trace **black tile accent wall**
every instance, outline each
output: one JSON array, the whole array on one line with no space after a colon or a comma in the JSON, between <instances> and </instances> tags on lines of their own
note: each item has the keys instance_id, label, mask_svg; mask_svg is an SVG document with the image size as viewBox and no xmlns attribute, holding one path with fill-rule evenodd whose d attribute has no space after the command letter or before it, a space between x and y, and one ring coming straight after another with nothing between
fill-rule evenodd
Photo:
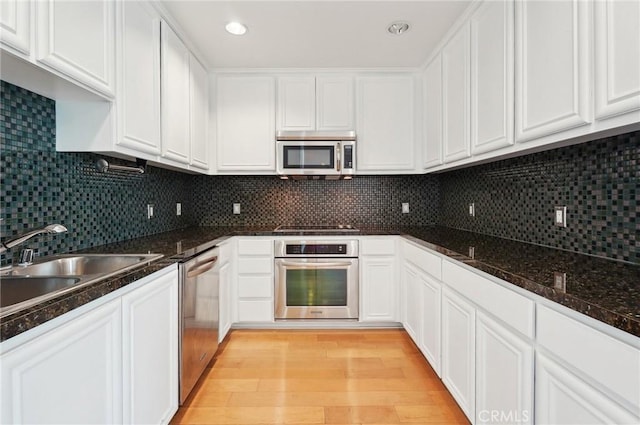
<instances>
[{"instance_id":1,"label":"black tile accent wall","mask_svg":"<svg viewBox=\"0 0 640 425\"><path fill-rule=\"evenodd\" d=\"M616 136L586 143L445 173L439 175L440 191L439 224L446 226L578 252L638 263L640 259L637 243L640 227L638 219L640 211L640 131ZM567 205L568 224L565 228L554 226L554 206ZM468 205L475 202L476 216L471 218L468 213Z\"/></svg>"},{"instance_id":2,"label":"black tile accent wall","mask_svg":"<svg viewBox=\"0 0 640 425\"><path fill-rule=\"evenodd\" d=\"M193 188L194 198L199 201L194 206L194 220L201 225L231 225L276 226L282 224L343 224L366 225L427 225L436 223L438 207L438 180L436 176L424 175L408 176L358 176L352 180L282 180L277 177L253 176L194 176ZM241 215L232 215L232 203L241 203ZM401 214L401 205L404 201L410 203L410 214Z\"/></svg>"},{"instance_id":3,"label":"black tile accent wall","mask_svg":"<svg viewBox=\"0 0 640 425\"><path fill-rule=\"evenodd\" d=\"M37 236L21 246L13 248L9 254L15 256L23 247L36 248L42 256L66 252L180 228L192 225L187 216L176 217L175 202L182 202L185 211L191 210L190 175L147 166L147 174L135 175L127 173L98 173L95 168L95 162L101 156L85 153L64 153L55 151L55 102L51 100L5 82L0 82L0 198L2 202L0 212L2 241L31 229L53 223L61 223L69 229L67 234ZM155 217L148 221L146 214L148 202L155 205ZM119 159L107 158L113 164L125 164ZM9 262L6 254L0 258L2 266Z\"/></svg>"}]
</instances>

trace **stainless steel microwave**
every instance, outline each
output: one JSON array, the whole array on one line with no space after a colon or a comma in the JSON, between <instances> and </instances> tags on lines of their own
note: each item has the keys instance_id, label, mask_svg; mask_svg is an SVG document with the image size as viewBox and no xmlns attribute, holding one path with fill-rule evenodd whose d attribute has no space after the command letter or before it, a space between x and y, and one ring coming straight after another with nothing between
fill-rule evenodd
<instances>
[{"instance_id":1,"label":"stainless steel microwave","mask_svg":"<svg viewBox=\"0 0 640 425\"><path fill-rule=\"evenodd\" d=\"M345 132L303 132L281 131L276 134L277 160L277 173L284 177L317 179L322 178L331 179L350 178L355 174L356 164L356 141L355 132L351 131Z\"/></svg>"}]
</instances>

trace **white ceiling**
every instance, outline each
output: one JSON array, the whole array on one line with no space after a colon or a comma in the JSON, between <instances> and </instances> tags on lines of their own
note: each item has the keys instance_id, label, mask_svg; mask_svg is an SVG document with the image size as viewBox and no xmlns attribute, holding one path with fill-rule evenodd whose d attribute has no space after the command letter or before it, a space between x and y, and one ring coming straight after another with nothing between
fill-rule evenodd
<instances>
[{"instance_id":1,"label":"white ceiling","mask_svg":"<svg viewBox=\"0 0 640 425\"><path fill-rule=\"evenodd\" d=\"M360 0L345 1L325 0L252 1L238 0L224 1L214 0L160 0L185 33L211 69L230 68L393 68L416 67L422 65L438 42L471 1L455 0L380 1ZM225 32L224 27L228 21L240 21L249 27L245 36L234 36ZM386 29L393 21L408 21L411 29L399 37L389 34Z\"/></svg>"}]
</instances>

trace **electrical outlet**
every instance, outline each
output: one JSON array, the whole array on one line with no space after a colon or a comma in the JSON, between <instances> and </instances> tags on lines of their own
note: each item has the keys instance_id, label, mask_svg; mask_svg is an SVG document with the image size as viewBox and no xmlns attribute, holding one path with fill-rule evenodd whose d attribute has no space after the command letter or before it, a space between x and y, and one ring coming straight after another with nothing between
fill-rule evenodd
<instances>
[{"instance_id":1,"label":"electrical outlet","mask_svg":"<svg viewBox=\"0 0 640 425\"><path fill-rule=\"evenodd\" d=\"M475 247L473 246L469 246L468 251L468 257L472 259L475 259Z\"/></svg>"},{"instance_id":2,"label":"electrical outlet","mask_svg":"<svg viewBox=\"0 0 640 425\"><path fill-rule=\"evenodd\" d=\"M475 217L475 203L470 203L468 208L469 216L474 217Z\"/></svg>"},{"instance_id":3,"label":"electrical outlet","mask_svg":"<svg viewBox=\"0 0 640 425\"><path fill-rule=\"evenodd\" d=\"M565 206L556 206L555 209L555 216L554 223L556 226L563 227L567 227L567 207Z\"/></svg>"},{"instance_id":4,"label":"electrical outlet","mask_svg":"<svg viewBox=\"0 0 640 425\"><path fill-rule=\"evenodd\" d=\"M402 213L404 214L408 214L410 211L409 207L409 203L402 203Z\"/></svg>"},{"instance_id":5,"label":"electrical outlet","mask_svg":"<svg viewBox=\"0 0 640 425\"><path fill-rule=\"evenodd\" d=\"M233 203L233 214L237 215L240 214L241 214L241 204L239 203Z\"/></svg>"},{"instance_id":6,"label":"electrical outlet","mask_svg":"<svg viewBox=\"0 0 640 425\"><path fill-rule=\"evenodd\" d=\"M554 272L554 281L553 285L554 287L557 291L565 293L566 291L566 273L560 272Z\"/></svg>"},{"instance_id":7,"label":"electrical outlet","mask_svg":"<svg viewBox=\"0 0 640 425\"><path fill-rule=\"evenodd\" d=\"M181 216L182 209L181 207L181 203L176 203L176 214L177 216Z\"/></svg>"},{"instance_id":8,"label":"electrical outlet","mask_svg":"<svg viewBox=\"0 0 640 425\"><path fill-rule=\"evenodd\" d=\"M147 213L148 219L150 219L154 217L154 205L152 204L148 204L147 207Z\"/></svg>"}]
</instances>

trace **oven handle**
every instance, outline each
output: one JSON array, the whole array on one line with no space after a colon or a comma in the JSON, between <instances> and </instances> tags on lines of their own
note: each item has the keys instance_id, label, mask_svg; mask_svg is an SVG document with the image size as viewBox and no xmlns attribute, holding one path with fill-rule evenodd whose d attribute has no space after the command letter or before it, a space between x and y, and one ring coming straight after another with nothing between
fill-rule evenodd
<instances>
[{"instance_id":1,"label":"oven handle","mask_svg":"<svg viewBox=\"0 0 640 425\"><path fill-rule=\"evenodd\" d=\"M318 263L296 262L291 262L279 260L278 264L287 267L296 267L306 269L330 268L334 267L349 266L353 265L353 261L337 262L324 262Z\"/></svg>"}]
</instances>

